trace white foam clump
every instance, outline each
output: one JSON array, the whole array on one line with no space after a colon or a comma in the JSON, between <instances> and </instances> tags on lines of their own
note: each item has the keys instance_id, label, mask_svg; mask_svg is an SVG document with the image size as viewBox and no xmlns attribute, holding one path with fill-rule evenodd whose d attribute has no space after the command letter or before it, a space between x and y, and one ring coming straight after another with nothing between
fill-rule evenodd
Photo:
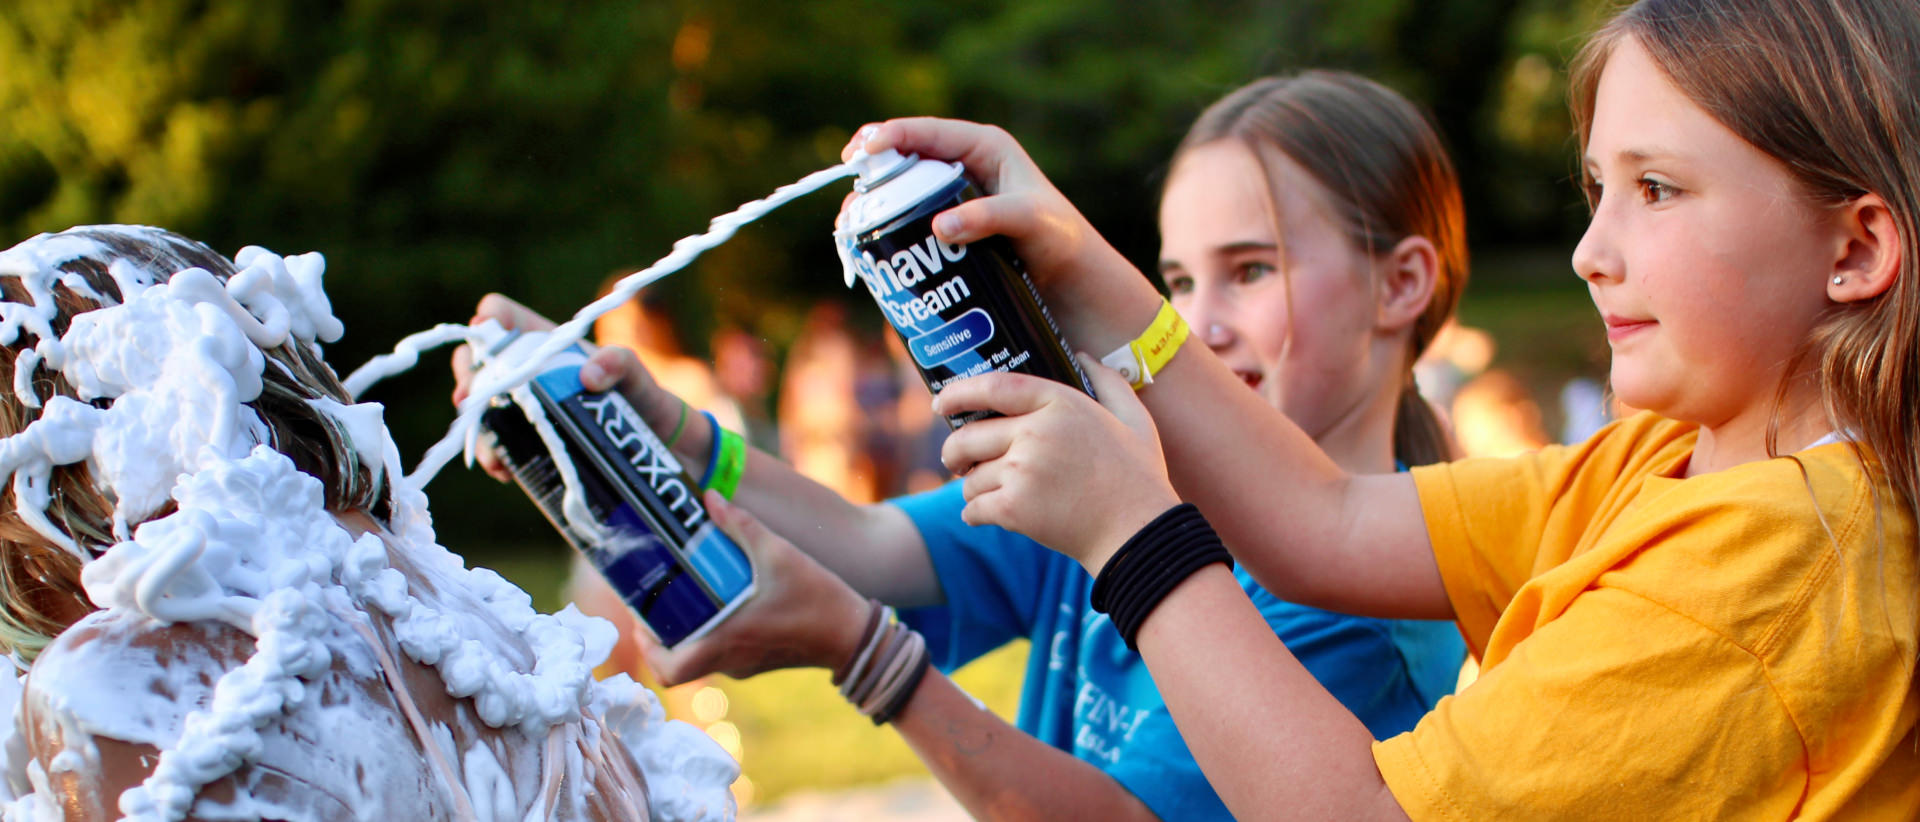
<instances>
[{"instance_id":1,"label":"white foam clump","mask_svg":"<svg viewBox=\"0 0 1920 822\"><path fill-rule=\"evenodd\" d=\"M354 538L326 509L321 484L268 446L265 425L244 403L259 396L264 365L261 349L292 343L314 349L342 333L320 286L324 265L318 254L283 259L260 248L241 252L242 273L226 283L193 268L159 285L120 261L107 267L127 301L80 315L59 339L52 337L52 287L83 293L56 267L76 258L111 259L110 250L86 237L46 235L0 255L0 276L18 276L33 304L0 303L0 337L36 334L36 361L61 372L86 403L56 396L24 431L0 441L0 467L13 475L21 517L84 559L87 554L47 519L51 468L85 461L100 489L116 501L116 543L82 569L82 584L96 605L166 623L219 621L254 637L254 652L244 663L219 675L207 706L187 714L178 728L147 727L131 735L163 749L149 779L120 796L118 809L134 820L177 820L194 811L200 788L260 755L263 730L309 704L308 687L337 661L341 637L365 631L372 612L384 614L402 652L439 672L449 695L472 698L481 722L530 734L583 732L591 715L610 717L636 760L655 765L644 775L664 788L655 818L690 819L732 815L728 786L738 767L712 740L682 724L659 721L657 699L629 683L595 684L590 671L612 648L612 626L568 610L554 616L534 613L526 594L488 571L470 569L434 542L423 494L403 484L394 487L390 542L369 534ZM371 468L399 476L398 455L374 405L316 401L315 407L335 420ZM422 737L461 817L492 816L519 808L511 780L466 781L438 753L442 746ZM47 769L7 745L8 821L60 814ZM482 616L442 610L409 590L409 578L387 563L399 554L438 591L457 588L481 603ZM491 619L525 641L532 658L512 658L486 623ZM51 770L76 767L98 753L70 750L56 758ZM459 757L469 777L486 771L470 749ZM66 736L70 745L91 735L82 727ZM176 510L148 521L170 499ZM114 722L139 726L139 717L115 717Z\"/></svg>"},{"instance_id":2,"label":"white foam clump","mask_svg":"<svg viewBox=\"0 0 1920 822\"><path fill-rule=\"evenodd\" d=\"M691 724L667 720L658 700L645 688L623 673L601 681L594 708L606 726L623 740L643 773L647 774L651 809L661 819L708 819L730 817L735 803L728 787L738 775L739 764L707 734Z\"/></svg>"},{"instance_id":3,"label":"white foam clump","mask_svg":"<svg viewBox=\"0 0 1920 822\"><path fill-rule=\"evenodd\" d=\"M109 266L125 302L77 316L63 336L52 335L55 283L105 303L80 277L58 270L66 260L111 253L101 242L78 235L46 235L0 254L0 275L17 277L34 303L0 303L0 343L13 343L23 330L39 339L16 365L15 398L31 408L42 405L30 382L37 364L62 372L82 400L113 400L99 415L73 404L42 416L14 448L0 448L0 469L12 474L28 523L77 556L79 548L43 517L25 509L44 510L51 468L85 458L116 501L116 534L124 538L126 523L141 520L164 504L176 474L201 468L207 459L234 458L267 438L266 428L246 404L260 395L265 360L260 350L294 338L310 345L339 339L343 329L321 287L325 261L317 252L286 259L256 246L241 250L239 272L225 283L199 268L178 272L165 283L151 283L119 260ZM54 430L31 432L43 423Z\"/></svg>"}]
</instances>

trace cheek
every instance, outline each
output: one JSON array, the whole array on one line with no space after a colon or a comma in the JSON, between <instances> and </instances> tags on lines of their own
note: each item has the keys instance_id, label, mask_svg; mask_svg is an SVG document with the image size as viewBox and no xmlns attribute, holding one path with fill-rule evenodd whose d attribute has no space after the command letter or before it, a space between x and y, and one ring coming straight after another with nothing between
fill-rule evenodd
<instances>
[{"instance_id":1,"label":"cheek","mask_svg":"<svg viewBox=\"0 0 1920 822\"><path fill-rule=\"evenodd\" d=\"M1366 345L1371 335L1373 314L1371 294L1353 277L1343 274L1331 274L1310 278L1301 278L1295 295L1299 306L1293 329L1295 358L1310 357L1319 360L1334 359L1340 362L1318 362L1321 367L1344 367L1352 349Z\"/></svg>"},{"instance_id":2,"label":"cheek","mask_svg":"<svg viewBox=\"0 0 1920 822\"><path fill-rule=\"evenodd\" d=\"M1285 348L1290 330L1298 318L1291 315L1284 285L1276 281L1269 286L1247 295L1236 302L1231 320L1239 334L1263 363L1272 363L1278 360Z\"/></svg>"}]
</instances>

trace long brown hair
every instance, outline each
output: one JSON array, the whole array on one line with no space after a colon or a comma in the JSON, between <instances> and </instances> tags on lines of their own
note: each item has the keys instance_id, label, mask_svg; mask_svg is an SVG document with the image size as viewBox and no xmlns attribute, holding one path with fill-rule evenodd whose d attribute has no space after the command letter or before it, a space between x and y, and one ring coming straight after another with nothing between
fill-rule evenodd
<instances>
[{"instance_id":1,"label":"long brown hair","mask_svg":"<svg viewBox=\"0 0 1920 822\"><path fill-rule=\"evenodd\" d=\"M1581 147L1587 145L1600 75L1613 48L1624 37L1632 37L1687 97L1744 140L1780 162L1812 202L1839 207L1871 192L1886 200L1899 234L1900 268L1890 288L1875 299L1833 305L1801 348L1788 379L1805 363L1817 363L1822 400L1831 425L1853 438L1869 471L1880 472L1912 511L1920 494L1920 274L1920 60L1920 16L1911 4L1857 0L1642 0L1614 17L1583 47L1574 64L1571 101ZM1768 452L1777 451L1773 427L1769 427Z\"/></svg>"},{"instance_id":2,"label":"long brown hair","mask_svg":"<svg viewBox=\"0 0 1920 822\"><path fill-rule=\"evenodd\" d=\"M263 372L263 393L250 404L271 432L269 445L286 454L299 470L321 479L331 511L363 510L384 521L390 503L380 466L365 466L342 426L309 401L324 398L347 404L352 401L329 366L308 345L292 340L262 352L270 362ZM180 271L200 267L224 282L238 272L230 260L198 242L159 229L124 226L92 226L35 238L24 244L91 250L62 256L54 250L40 256L63 273L77 276L85 286L77 290L62 277L52 292L58 311L51 324L54 334L64 334L77 315L103 307L93 294L117 304L123 295L110 269L153 283L164 282ZM19 516L11 482L0 493L0 650L30 662L49 641L79 616L93 610L79 583L81 559L50 541ZM84 462L54 469L48 519L87 555L96 555L112 545L113 504L95 484ZM6 389L0 397L0 438L25 429L39 414ZM26 333L0 348L0 386L12 386L19 355L38 341ZM31 383L38 397L77 395L60 372L36 366ZM0 275L0 299L24 305L34 301L18 276ZM170 514L170 506L152 516Z\"/></svg>"},{"instance_id":3,"label":"long brown hair","mask_svg":"<svg viewBox=\"0 0 1920 822\"><path fill-rule=\"evenodd\" d=\"M1438 259L1433 295L1413 329L1406 361L1408 369L1396 410L1393 431L1395 459L1411 467L1450 459L1450 437L1413 383L1411 367L1455 310L1469 275L1464 212L1454 167L1437 133L1418 109L1401 95L1364 77L1340 71L1313 70L1257 80L1213 103L1192 125L1174 157L1226 138L1243 142L1266 171L1270 187L1277 184L1275 154L1288 158L1309 173L1326 192L1352 244L1372 256L1386 253L1409 236L1424 236L1433 243Z\"/></svg>"}]
</instances>

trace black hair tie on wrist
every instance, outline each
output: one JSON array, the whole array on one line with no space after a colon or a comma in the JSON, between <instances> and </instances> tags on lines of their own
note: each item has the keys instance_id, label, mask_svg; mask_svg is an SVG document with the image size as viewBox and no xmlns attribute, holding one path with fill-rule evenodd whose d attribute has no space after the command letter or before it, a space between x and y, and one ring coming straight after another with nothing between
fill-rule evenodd
<instances>
[{"instance_id":1,"label":"black hair tie on wrist","mask_svg":"<svg viewBox=\"0 0 1920 822\"><path fill-rule=\"evenodd\" d=\"M1134 534L1098 573L1090 596L1093 609L1109 615L1129 649L1137 652L1137 632L1148 615L1173 589L1198 570L1219 561L1232 569L1234 562L1203 515L1189 502L1168 509Z\"/></svg>"}]
</instances>

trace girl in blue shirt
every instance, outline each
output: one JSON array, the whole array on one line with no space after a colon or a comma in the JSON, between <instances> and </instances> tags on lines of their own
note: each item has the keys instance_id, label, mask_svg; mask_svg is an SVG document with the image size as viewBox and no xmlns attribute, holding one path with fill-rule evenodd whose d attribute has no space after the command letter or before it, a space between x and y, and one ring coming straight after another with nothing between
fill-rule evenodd
<instances>
[{"instance_id":1,"label":"girl in blue shirt","mask_svg":"<svg viewBox=\"0 0 1920 822\"><path fill-rule=\"evenodd\" d=\"M1019 637L1033 640L1016 730L985 710L937 673L922 677L892 722L945 786L978 818L1229 819L1175 728L1142 660L1088 603L1092 581L1074 561L1012 532L962 522L960 483L887 503L856 507L767 454L753 452L732 505L708 494L714 518L753 555L761 588L752 601L707 638L669 654L647 651L655 671L669 684L717 671L738 677L788 666L842 667L858 653L869 617L868 596L893 605L925 638L935 664L945 672ZM1443 459L1451 449L1431 409L1412 388L1411 365L1452 312L1466 278L1463 220L1454 170L1431 127L1412 105L1390 90L1349 73L1313 72L1257 81L1219 100L1196 121L1174 158L1162 200L1160 272L1193 334L1256 390L1294 419L1349 471L1381 471ZM1241 573L1240 584L1276 633L1328 688L1380 738L1409 729L1454 683L1465 649L1453 625L1349 617L1280 601ZM580 375L591 391L620 385L657 431L682 430L673 448L689 465L704 465L716 431L651 380L629 351L600 350ZM478 316L523 328L546 321L494 294L482 301Z\"/></svg>"}]
</instances>

